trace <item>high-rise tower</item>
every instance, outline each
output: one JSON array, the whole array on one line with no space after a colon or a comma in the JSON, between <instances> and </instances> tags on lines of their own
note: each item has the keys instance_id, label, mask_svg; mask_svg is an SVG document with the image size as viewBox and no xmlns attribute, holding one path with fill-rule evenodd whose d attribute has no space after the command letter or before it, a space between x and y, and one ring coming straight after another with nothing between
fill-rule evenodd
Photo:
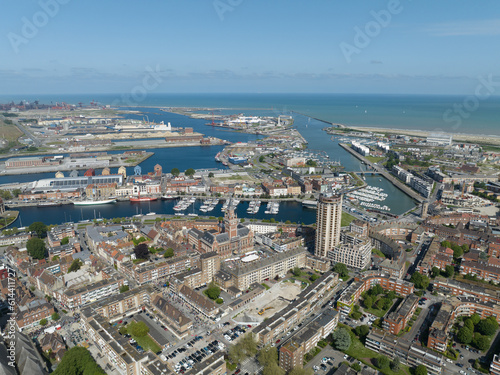
<instances>
[{"instance_id":1,"label":"high-rise tower","mask_svg":"<svg viewBox=\"0 0 500 375\"><path fill-rule=\"evenodd\" d=\"M332 249L340 243L340 235L342 206L342 195L326 194L321 194L317 206L316 232L315 251L315 255L322 258L327 258L327 252Z\"/></svg>"}]
</instances>

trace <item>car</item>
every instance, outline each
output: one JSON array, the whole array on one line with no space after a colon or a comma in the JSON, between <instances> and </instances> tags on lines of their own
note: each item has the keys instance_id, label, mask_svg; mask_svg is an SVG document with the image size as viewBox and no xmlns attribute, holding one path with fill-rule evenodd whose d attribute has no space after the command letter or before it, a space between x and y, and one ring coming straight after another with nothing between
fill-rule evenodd
<instances>
[{"instance_id":1,"label":"car","mask_svg":"<svg viewBox=\"0 0 500 375\"><path fill-rule=\"evenodd\" d=\"M465 366L464 365L460 363L456 363L456 366L461 367Z\"/></svg>"},{"instance_id":2,"label":"car","mask_svg":"<svg viewBox=\"0 0 500 375\"><path fill-rule=\"evenodd\" d=\"M345 359L349 359L347 358L349 357L346 353L343 358Z\"/></svg>"},{"instance_id":3,"label":"car","mask_svg":"<svg viewBox=\"0 0 500 375\"><path fill-rule=\"evenodd\" d=\"M237 369L234 374L236 375L240 373L241 371L241 369Z\"/></svg>"}]
</instances>

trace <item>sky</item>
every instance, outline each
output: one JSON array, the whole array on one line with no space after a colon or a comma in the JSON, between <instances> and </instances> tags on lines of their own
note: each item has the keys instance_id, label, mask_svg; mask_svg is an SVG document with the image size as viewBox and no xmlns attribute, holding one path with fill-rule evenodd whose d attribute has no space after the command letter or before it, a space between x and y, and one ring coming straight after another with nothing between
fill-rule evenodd
<instances>
[{"instance_id":1,"label":"sky","mask_svg":"<svg viewBox=\"0 0 500 375\"><path fill-rule=\"evenodd\" d=\"M282 0L145 0L141 1L63 0L3 0L0 27L0 95L24 94L164 92L171 93L244 92L453 94L471 94L481 78L491 76L500 83L500 5L497 0L472 1L456 0L376 0L366 1L316 0L312 1Z\"/></svg>"}]
</instances>

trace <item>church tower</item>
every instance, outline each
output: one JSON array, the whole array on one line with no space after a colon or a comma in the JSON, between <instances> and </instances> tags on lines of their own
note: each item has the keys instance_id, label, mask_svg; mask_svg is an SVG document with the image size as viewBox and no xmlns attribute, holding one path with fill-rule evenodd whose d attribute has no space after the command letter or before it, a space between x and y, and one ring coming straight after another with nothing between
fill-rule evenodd
<instances>
[{"instance_id":1,"label":"church tower","mask_svg":"<svg viewBox=\"0 0 500 375\"><path fill-rule=\"evenodd\" d=\"M224 223L225 232L229 234L229 239L235 238L237 236L237 232L238 220L234 211L234 210L228 208L228 209L225 214L223 223Z\"/></svg>"}]
</instances>

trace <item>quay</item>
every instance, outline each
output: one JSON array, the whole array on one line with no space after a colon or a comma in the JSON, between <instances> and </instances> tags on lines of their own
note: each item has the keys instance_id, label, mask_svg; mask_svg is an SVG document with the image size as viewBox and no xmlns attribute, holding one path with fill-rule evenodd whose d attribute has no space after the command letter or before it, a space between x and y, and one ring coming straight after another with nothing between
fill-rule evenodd
<instances>
[{"instance_id":1,"label":"quay","mask_svg":"<svg viewBox=\"0 0 500 375\"><path fill-rule=\"evenodd\" d=\"M34 166L30 167L7 168L5 164L0 165L0 173L3 175L16 175L38 173L43 173L63 171L84 170L91 168L118 168L122 166L129 167L133 167L140 164L154 155L154 152L145 152L140 155L129 156L125 159L121 159L124 154L112 154L106 155L112 160L102 160L101 164L98 161L87 164L84 160L85 156L82 155L82 163L72 162L70 165L70 157L64 157L60 164ZM22 161L23 157L18 158L13 158L13 160L18 159Z\"/></svg>"},{"instance_id":2,"label":"quay","mask_svg":"<svg viewBox=\"0 0 500 375\"><path fill-rule=\"evenodd\" d=\"M368 171L366 172L367 174L377 172L382 175L388 180L395 186L413 199L420 203L421 203L425 200L422 196L400 181L395 177L388 172L384 170L370 161L360 154L345 144L339 143L341 147L373 169L374 169L374 172Z\"/></svg>"}]
</instances>

